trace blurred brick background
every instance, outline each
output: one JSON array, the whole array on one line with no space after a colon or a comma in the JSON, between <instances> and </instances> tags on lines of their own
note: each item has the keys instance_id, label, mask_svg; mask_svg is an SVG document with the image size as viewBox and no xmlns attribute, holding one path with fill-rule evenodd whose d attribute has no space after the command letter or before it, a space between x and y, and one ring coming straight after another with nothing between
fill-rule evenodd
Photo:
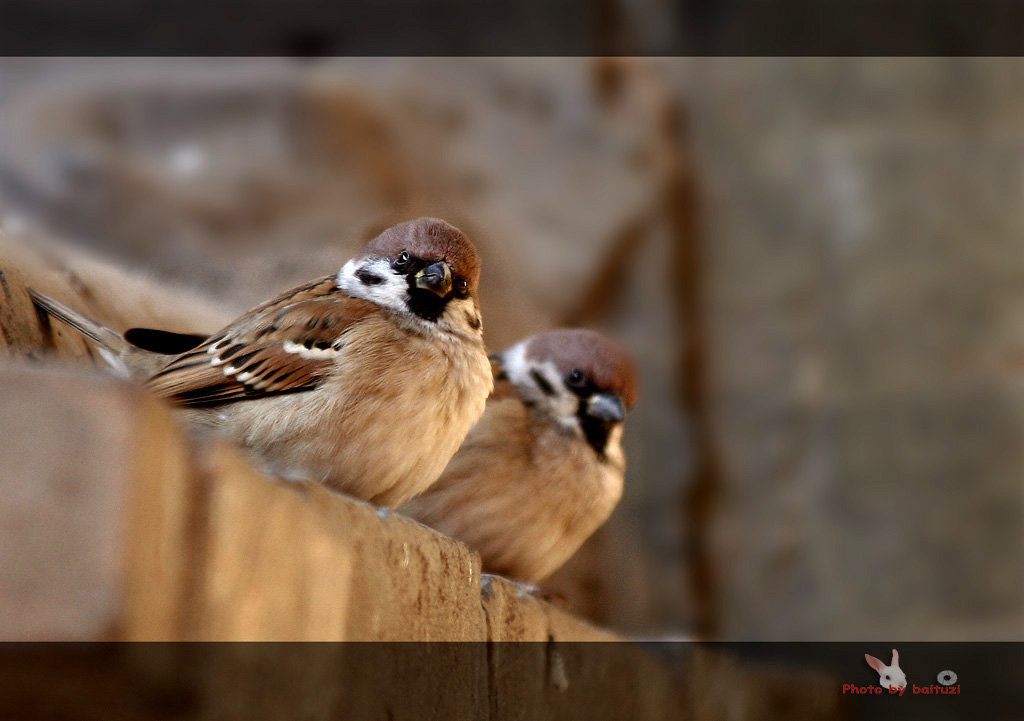
<instances>
[{"instance_id":1,"label":"blurred brick background","mask_svg":"<svg viewBox=\"0 0 1024 721\"><path fill-rule=\"evenodd\" d=\"M912 59L701 60L341 60L298 65L277 61L0 60L0 210L6 231L39 228L238 313L288 285L333 271L366 239L391 222L424 214L441 215L469 231L485 257L482 299L488 343L498 349L533 331L572 322L604 327L635 351L643 374L643 393L627 429L629 473L624 501L609 525L548 585L586 616L624 631L654 635L702 629L726 638L1024 638L1024 498L1021 401L1024 199L1024 63L1018 60Z\"/></svg>"}]
</instances>

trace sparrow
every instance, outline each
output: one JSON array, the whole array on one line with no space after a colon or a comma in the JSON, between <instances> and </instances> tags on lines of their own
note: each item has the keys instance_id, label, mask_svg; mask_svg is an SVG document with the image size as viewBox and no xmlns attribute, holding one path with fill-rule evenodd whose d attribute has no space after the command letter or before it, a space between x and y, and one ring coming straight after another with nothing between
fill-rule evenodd
<instances>
[{"instance_id":1,"label":"sparrow","mask_svg":"<svg viewBox=\"0 0 1024 721\"><path fill-rule=\"evenodd\" d=\"M110 365L178 408L192 425L228 437L249 449L275 473L289 479L313 480L380 506L395 506L426 489L440 474L483 411L494 380L484 344L478 297L480 262L473 244L460 230L438 219L423 218L391 227L372 240L337 273L297 287L249 311L217 333L205 338L136 328L120 335L48 297L32 293L37 306L91 338Z\"/></svg>"},{"instance_id":2,"label":"sparrow","mask_svg":"<svg viewBox=\"0 0 1024 721\"><path fill-rule=\"evenodd\" d=\"M625 469L622 435L625 415L636 399L636 375L628 355L608 338L590 330L555 330L530 337L491 358L496 384L484 413L435 484L398 511L464 543L481 555L484 570L534 585L558 569L609 516L622 495Z\"/></svg>"}]
</instances>

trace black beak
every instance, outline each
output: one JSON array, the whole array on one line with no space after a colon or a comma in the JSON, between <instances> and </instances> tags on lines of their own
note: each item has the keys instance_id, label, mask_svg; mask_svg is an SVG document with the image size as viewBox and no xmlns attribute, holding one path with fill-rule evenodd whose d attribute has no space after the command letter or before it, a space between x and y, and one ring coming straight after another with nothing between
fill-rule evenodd
<instances>
[{"instance_id":1,"label":"black beak","mask_svg":"<svg viewBox=\"0 0 1024 721\"><path fill-rule=\"evenodd\" d=\"M617 396L609 393L596 393L588 398L586 402L586 411L587 415L606 422L620 422L624 420L625 414L625 410L621 401Z\"/></svg>"},{"instance_id":2,"label":"black beak","mask_svg":"<svg viewBox=\"0 0 1024 721\"><path fill-rule=\"evenodd\" d=\"M424 268L414 275L414 281L417 288L430 291L443 298L451 292L452 286L452 276L450 268L444 261L440 261Z\"/></svg>"}]
</instances>

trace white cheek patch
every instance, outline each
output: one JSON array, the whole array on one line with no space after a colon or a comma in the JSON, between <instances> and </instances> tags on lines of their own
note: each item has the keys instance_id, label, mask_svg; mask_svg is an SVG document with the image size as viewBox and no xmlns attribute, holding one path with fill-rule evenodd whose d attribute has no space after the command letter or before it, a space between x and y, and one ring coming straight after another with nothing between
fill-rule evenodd
<instances>
[{"instance_id":1,"label":"white cheek patch","mask_svg":"<svg viewBox=\"0 0 1024 721\"><path fill-rule=\"evenodd\" d=\"M357 262L351 259L340 270L337 277L337 287L353 297L364 299L398 313L407 313L408 284L406 278L393 270L389 260L382 258L370 258ZM360 274L374 277L380 281L370 284L365 282L357 276Z\"/></svg>"},{"instance_id":2,"label":"white cheek patch","mask_svg":"<svg viewBox=\"0 0 1024 721\"><path fill-rule=\"evenodd\" d=\"M516 387L525 400L546 411L564 428L570 430L579 429L579 421L576 415L579 405L579 399L565 387L561 374L552 362L531 360L527 358L525 344L520 343L508 350L503 356L503 367L509 379ZM555 393L547 393L539 386L534 374L539 375Z\"/></svg>"},{"instance_id":3,"label":"white cheek patch","mask_svg":"<svg viewBox=\"0 0 1024 721\"><path fill-rule=\"evenodd\" d=\"M552 362L548 361L534 362L533 371L539 373L555 391L555 395L547 395L540 391L542 396L541 404L545 404L551 413L562 426L568 429L574 429L579 428L579 420L577 416L580 400L576 395L566 388L560 372Z\"/></svg>"},{"instance_id":4,"label":"white cheek patch","mask_svg":"<svg viewBox=\"0 0 1024 721\"><path fill-rule=\"evenodd\" d=\"M520 388L530 384L529 379L529 370L525 355L525 344L519 343L506 351L502 356L502 365L509 380L516 386Z\"/></svg>"}]
</instances>

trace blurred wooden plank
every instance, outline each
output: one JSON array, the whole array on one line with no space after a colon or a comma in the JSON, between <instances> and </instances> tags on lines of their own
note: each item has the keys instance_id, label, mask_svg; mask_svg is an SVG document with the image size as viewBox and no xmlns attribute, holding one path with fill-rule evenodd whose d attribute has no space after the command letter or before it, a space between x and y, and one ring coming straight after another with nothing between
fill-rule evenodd
<instances>
[{"instance_id":1,"label":"blurred wooden plank","mask_svg":"<svg viewBox=\"0 0 1024 721\"><path fill-rule=\"evenodd\" d=\"M232 318L203 302L194 291L163 286L142 275L128 272L121 268L59 243L35 231L25 230L16 234L0 230L0 351L21 355L37 355L45 351L73 357L92 356L92 350L77 332L36 312L25 290L26 285L57 299L119 332L131 327L151 327L180 332L210 333L222 327Z\"/></svg>"},{"instance_id":2,"label":"blurred wooden plank","mask_svg":"<svg viewBox=\"0 0 1024 721\"><path fill-rule=\"evenodd\" d=\"M188 637L200 640L291 641L344 641L353 563L350 529L330 524L323 515L310 508L300 485L276 483L258 474L236 449L217 445L205 460L201 486L202 526L198 539L203 565L194 624L187 631Z\"/></svg>"},{"instance_id":3,"label":"blurred wooden plank","mask_svg":"<svg viewBox=\"0 0 1024 721\"><path fill-rule=\"evenodd\" d=\"M0 368L0 545L0 638L7 640L104 640L122 637L173 638L180 613L183 563L189 552L177 525L184 514L163 508L163 519L147 512L133 525L133 510L153 506L152 490L179 507L185 499L179 490L187 468L183 442L164 410L129 387L95 374L13 365ZM146 557L144 578L133 576L135 554Z\"/></svg>"}]
</instances>

